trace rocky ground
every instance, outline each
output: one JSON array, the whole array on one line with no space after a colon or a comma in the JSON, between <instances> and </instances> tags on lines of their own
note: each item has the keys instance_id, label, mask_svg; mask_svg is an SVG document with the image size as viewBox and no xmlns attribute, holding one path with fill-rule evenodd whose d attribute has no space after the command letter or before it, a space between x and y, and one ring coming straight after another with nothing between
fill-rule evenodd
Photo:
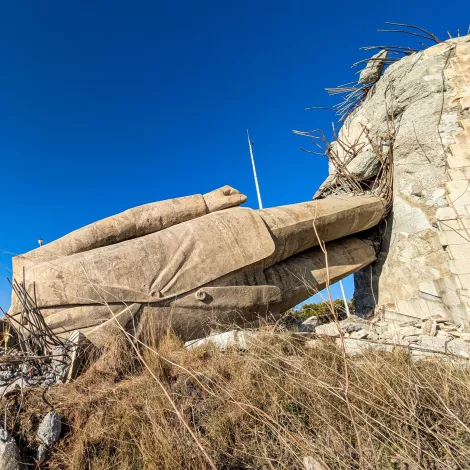
<instances>
[{"instance_id":1,"label":"rocky ground","mask_svg":"<svg viewBox=\"0 0 470 470\"><path fill-rule=\"evenodd\" d=\"M343 333L345 346L347 354L358 354L369 348L391 350L396 347L403 347L409 350L413 358L423 358L433 355L450 356L467 360L470 356L470 333L465 331L464 325L457 325L445 318L436 315L426 320L414 320L402 323L383 320L378 316L369 321L353 316L338 323ZM335 322L315 327L315 334L319 337L327 336L337 338L338 344L340 335L338 326Z\"/></svg>"},{"instance_id":2,"label":"rocky ground","mask_svg":"<svg viewBox=\"0 0 470 470\"><path fill-rule=\"evenodd\" d=\"M377 349L391 352L394 348L406 348L414 359L420 359L432 356L443 358L470 359L470 332L466 331L464 325L458 325L447 319L437 315L426 320L416 319L405 322L383 320L380 315L368 320L352 315L343 321L321 324L316 316L308 318L295 328L300 331L298 332L312 338L306 340L306 347L315 347L324 337L335 338L340 347L342 335L347 355L359 354L369 349ZM245 349L256 342L257 331L249 331L233 330L204 338L187 342L185 347L193 348L212 343L223 349L230 347Z\"/></svg>"}]
</instances>

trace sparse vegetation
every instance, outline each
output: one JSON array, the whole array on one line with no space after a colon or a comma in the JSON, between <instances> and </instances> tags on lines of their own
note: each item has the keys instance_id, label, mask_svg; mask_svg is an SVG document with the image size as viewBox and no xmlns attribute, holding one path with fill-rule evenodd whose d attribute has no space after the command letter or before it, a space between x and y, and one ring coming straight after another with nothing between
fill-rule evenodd
<instances>
[{"instance_id":1,"label":"sparse vegetation","mask_svg":"<svg viewBox=\"0 0 470 470\"><path fill-rule=\"evenodd\" d=\"M300 318L307 318L312 316L316 316L320 318L324 318L328 321L334 321L334 316L331 312L331 305L329 301L325 301L318 303L305 303L299 308L292 311L293 315ZM335 299L333 303L335 310L340 318L345 317L345 312L344 303L342 299ZM348 302L348 306L351 314L354 314L355 310L354 305L354 299L352 299Z\"/></svg>"},{"instance_id":2,"label":"sparse vegetation","mask_svg":"<svg viewBox=\"0 0 470 470\"><path fill-rule=\"evenodd\" d=\"M52 470L111 469L125 470L158 469L303 469L302 458L311 455L326 469L470 469L470 378L464 366L436 361L412 362L404 351L388 354L371 351L361 357L348 358L349 390L345 383L344 356L334 343L323 341L308 343L298 335L266 329L257 346L243 352L232 350L223 352L212 346L187 351L171 333L159 341L148 337L140 361L128 340L115 341L108 352L92 365L88 372L73 383L52 387L44 397L38 390L27 390L15 434L20 436L19 442L32 441L38 417L53 407L65 418L68 428L45 467ZM175 408L194 433L194 440L176 413ZM352 415L347 410L345 393L347 393ZM12 420L16 409L10 407Z\"/></svg>"}]
</instances>

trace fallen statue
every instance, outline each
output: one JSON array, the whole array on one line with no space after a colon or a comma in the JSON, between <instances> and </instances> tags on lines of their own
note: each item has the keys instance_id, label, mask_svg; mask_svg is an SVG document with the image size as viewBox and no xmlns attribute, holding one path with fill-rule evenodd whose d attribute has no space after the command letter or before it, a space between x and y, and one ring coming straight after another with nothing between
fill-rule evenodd
<instances>
[{"instance_id":1,"label":"fallen statue","mask_svg":"<svg viewBox=\"0 0 470 470\"><path fill-rule=\"evenodd\" d=\"M372 242L349 236L376 226L386 213L383 200L375 196L334 196L297 204L258 210L238 206L246 201L246 197L227 185L204 195L195 195L142 205L91 224L30 252L13 258L13 270L16 281L24 284L52 331L58 334L80 329L93 343L102 344L113 329L131 324L136 328L146 318L150 318L163 328L170 326L184 339L199 338L217 325L244 325L266 318L275 318L316 292L376 260ZM9 315L20 315L21 303L14 294ZM326 242L327 258L320 246Z\"/></svg>"}]
</instances>

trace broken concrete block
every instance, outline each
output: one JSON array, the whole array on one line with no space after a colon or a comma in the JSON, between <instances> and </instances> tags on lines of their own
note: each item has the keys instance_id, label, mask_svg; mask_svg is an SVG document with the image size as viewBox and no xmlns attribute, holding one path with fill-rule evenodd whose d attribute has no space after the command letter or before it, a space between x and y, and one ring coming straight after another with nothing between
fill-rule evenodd
<instances>
[{"instance_id":1,"label":"broken concrete block","mask_svg":"<svg viewBox=\"0 0 470 470\"><path fill-rule=\"evenodd\" d=\"M441 337L421 336L419 343L416 347L420 348L429 352L440 353L447 353L446 345L450 339ZM412 344L411 347L415 347Z\"/></svg>"},{"instance_id":2,"label":"broken concrete block","mask_svg":"<svg viewBox=\"0 0 470 470\"><path fill-rule=\"evenodd\" d=\"M467 342L462 339L453 339L447 343L447 352L463 358L469 358L470 356L470 346Z\"/></svg>"},{"instance_id":3,"label":"broken concrete block","mask_svg":"<svg viewBox=\"0 0 470 470\"><path fill-rule=\"evenodd\" d=\"M67 348L70 359L70 364L67 375L67 381L75 379L78 374L82 361L84 354L84 345L87 344L85 336L83 333L77 330L78 331L71 332L65 343Z\"/></svg>"},{"instance_id":4,"label":"broken concrete block","mask_svg":"<svg viewBox=\"0 0 470 470\"><path fill-rule=\"evenodd\" d=\"M446 221L450 220L457 219L457 215L455 211L450 207L441 207L443 208L438 208L436 212L436 217L438 221Z\"/></svg>"},{"instance_id":5,"label":"broken concrete block","mask_svg":"<svg viewBox=\"0 0 470 470\"><path fill-rule=\"evenodd\" d=\"M363 329L360 330L356 331L355 331L350 334L350 337L354 339L364 339L368 337L368 333Z\"/></svg>"},{"instance_id":6,"label":"broken concrete block","mask_svg":"<svg viewBox=\"0 0 470 470\"><path fill-rule=\"evenodd\" d=\"M341 335L340 334L337 323L331 322L333 323L330 323L318 326L315 330L316 335L321 335L334 337L338 337Z\"/></svg>"},{"instance_id":7,"label":"broken concrete block","mask_svg":"<svg viewBox=\"0 0 470 470\"><path fill-rule=\"evenodd\" d=\"M235 330L213 335L205 338L188 341L184 344L186 349L192 349L203 346L208 344L212 344L222 350L225 350L231 347L241 350L248 349L256 340L257 333L253 332L236 330Z\"/></svg>"}]
</instances>

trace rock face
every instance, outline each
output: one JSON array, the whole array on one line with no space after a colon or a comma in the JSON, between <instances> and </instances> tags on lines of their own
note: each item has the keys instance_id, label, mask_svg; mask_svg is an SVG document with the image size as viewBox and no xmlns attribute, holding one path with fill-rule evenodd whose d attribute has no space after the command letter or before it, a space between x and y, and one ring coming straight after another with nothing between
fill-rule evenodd
<instances>
[{"instance_id":1,"label":"rock face","mask_svg":"<svg viewBox=\"0 0 470 470\"><path fill-rule=\"evenodd\" d=\"M313 290L321 290L329 279L333 282L367 265L375 259L375 251L370 241L347 237L375 226L384 216L384 202L377 196L337 197L256 211L238 207L246 198L233 188L225 187L210 193L154 203L127 211L78 230L13 260L14 273L24 273L26 288L39 307L49 327L57 334L72 329L81 331L99 346L105 345L107 336L130 323L139 331L148 320L164 329L170 325L184 340L200 337L221 324L246 324L263 317L279 315L309 297ZM18 315L21 310L20 298L13 296L10 315ZM328 268L323 252L318 248L319 238L328 244Z\"/></svg>"},{"instance_id":2,"label":"rock face","mask_svg":"<svg viewBox=\"0 0 470 470\"><path fill-rule=\"evenodd\" d=\"M409 318L427 318L436 314L453 319L458 323L470 321L470 238L469 234L470 184L470 91L468 78L470 74L470 35L445 42L403 58L389 66L381 77L369 91L363 103L347 119L338 136L339 141L356 142L362 147L356 158L350 163L352 172L359 179L368 179L374 172L374 154L369 151L369 138L376 139L393 131L393 192L393 208L383 229L385 234L377 261L355 275L355 303L357 312L365 315L378 308L390 315L401 315L403 321Z\"/></svg>"}]
</instances>

